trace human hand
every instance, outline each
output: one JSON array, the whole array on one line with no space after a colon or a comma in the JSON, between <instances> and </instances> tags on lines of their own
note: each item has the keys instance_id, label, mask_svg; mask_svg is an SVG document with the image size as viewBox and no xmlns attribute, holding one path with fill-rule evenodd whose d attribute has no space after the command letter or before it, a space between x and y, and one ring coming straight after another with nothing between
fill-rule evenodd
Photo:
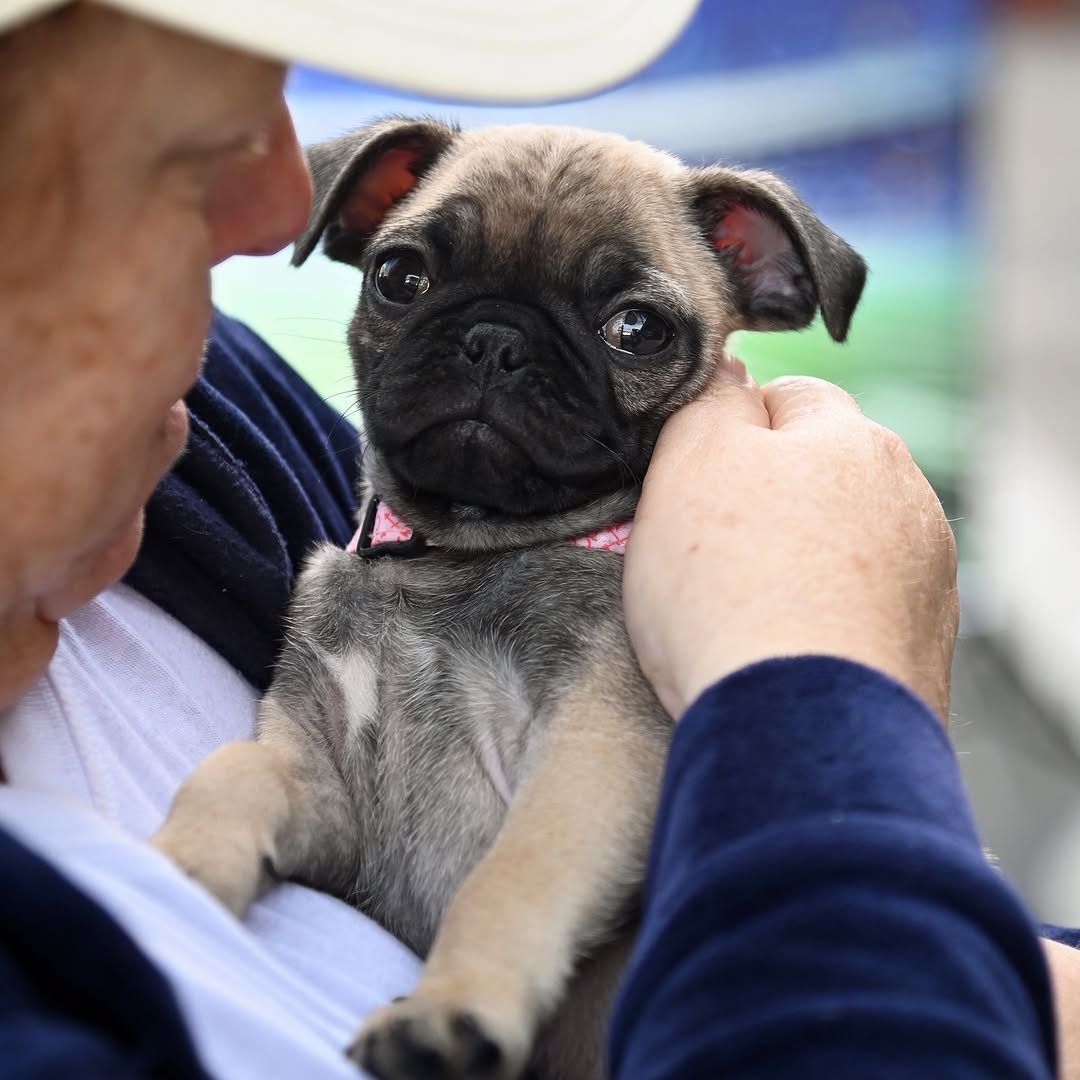
<instances>
[{"instance_id":1,"label":"human hand","mask_svg":"<svg viewBox=\"0 0 1080 1080\"><path fill-rule=\"evenodd\" d=\"M955 541L939 501L898 436L865 418L850 395L832 384L809 378L783 378L758 389L737 361L729 361L703 396L681 410L665 425L650 465L626 555L624 592L627 626L643 670L665 707L676 719L707 686L748 663L781 656L828 654L868 664L918 692L943 719L947 719L950 668L958 621Z\"/></svg>"},{"instance_id":2,"label":"human hand","mask_svg":"<svg viewBox=\"0 0 1080 1080\"><path fill-rule=\"evenodd\" d=\"M1044 938L1042 944L1049 968L1055 999L1055 1014L1058 1040L1059 1062L1059 1077L1063 1080L1080 1080L1080 950Z\"/></svg>"}]
</instances>

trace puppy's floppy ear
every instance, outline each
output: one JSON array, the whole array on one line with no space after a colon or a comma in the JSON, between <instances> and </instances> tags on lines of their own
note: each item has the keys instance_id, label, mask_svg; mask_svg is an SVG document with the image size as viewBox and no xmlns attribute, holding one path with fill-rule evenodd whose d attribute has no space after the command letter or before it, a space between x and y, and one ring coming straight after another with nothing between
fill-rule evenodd
<instances>
[{"instance_id":1,"label":"puppy's floppy ear","mask_svg":"<svg viewBox=\"0 0 1080 1080\"><path fill-rule=\"evenodd\" d=\"M770 173L713 167L691 170L695 211L708 241L733 278L736 303L744 319L743 328L759 330L800 329L810 324L819 305L828 334L836 341L844 341L865 281L866 267L860 256L838 236L829 230L787 185Z\"/></svg>"},{"instance_id":2,"label":"puppy's floppy ear","mask_svg":"<svg viewBox=\"0 0 1080 1080\"><path fill-rule=\"evenodd\" d=\"M292 265L300 266L314 249L320 237L324 237L324 250L330 258L355 265L373 232L378 228L389 209L414 188L425 171L459 135L459 129L430 119L389 118L306 149L314 190L311 218L294 247Z\"/></svg>"}]
</instances>

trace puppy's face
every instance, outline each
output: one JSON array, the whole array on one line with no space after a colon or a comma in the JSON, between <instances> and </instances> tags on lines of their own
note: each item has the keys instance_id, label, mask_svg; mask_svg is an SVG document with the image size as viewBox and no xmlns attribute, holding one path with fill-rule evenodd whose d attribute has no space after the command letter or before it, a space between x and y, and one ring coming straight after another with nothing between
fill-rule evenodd
<instances>
[{"instance_id":1,"label":"puppy's face","mask_svg":"<svg viewBox=\"0 0 1080 1080\"><path fill-rule=\"evenodd\" d=\"M821 306L830 332L842 340L863 283L863 262L775 178L762 173L688 169L670 156L621 138L566 128L493 128L463 133L431 121L387 121L311 150L317 209L293 259L301 263L322 235L329 255L360 267L365 280L349 336L366 436L375 458L375 485L394 507L430 538L470 547L493 547L579 531L631 512L661 423L701 387L734 329L803 327Z\"/></svg>"}]
</instances>

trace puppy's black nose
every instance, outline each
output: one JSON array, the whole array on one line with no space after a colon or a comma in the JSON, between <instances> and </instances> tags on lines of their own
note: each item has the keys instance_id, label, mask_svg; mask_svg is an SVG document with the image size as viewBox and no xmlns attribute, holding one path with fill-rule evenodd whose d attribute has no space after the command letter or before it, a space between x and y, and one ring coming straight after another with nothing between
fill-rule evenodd
<instances>
[{"instance_id":1,"label":"puppy's black nose","mask_svg":"<svg viewBox=\"0 0 1080 1080\"><path fill-rule=\"evenodd\" d=\"M484 364L498 370L513 371L523 366L527 361L526 338L522 331L506 323L478 322L471 327L464 336L464 353L472 362Z\"/></svg>"}]
</instances>

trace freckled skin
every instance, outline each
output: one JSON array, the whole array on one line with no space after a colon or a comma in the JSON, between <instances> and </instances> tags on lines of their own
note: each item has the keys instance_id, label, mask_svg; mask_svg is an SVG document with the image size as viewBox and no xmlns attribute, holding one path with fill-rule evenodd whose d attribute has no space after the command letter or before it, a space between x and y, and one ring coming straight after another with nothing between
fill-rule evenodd
<instances>
[{"instance_id":1,"label":"freckled skin","mask_svg":"<svg viewBox=\"0 0 1080 1080\"><path fill-rule=\"evenodd\" d=\"M4 37L0 78L0 383L0 504L6 514L0 538L0 708L23 692L47 663L56 645L56 621L122 576L138 551L144 502L187 441L187 419L180 400L198 375L209 317L209 270L214 260L238 250L275 250L296 235L308 211L309 181L280 96L284 69L91 5L74 5ZM237 150L269 131L265 153Z\"/></svg>"}]
</instances>

